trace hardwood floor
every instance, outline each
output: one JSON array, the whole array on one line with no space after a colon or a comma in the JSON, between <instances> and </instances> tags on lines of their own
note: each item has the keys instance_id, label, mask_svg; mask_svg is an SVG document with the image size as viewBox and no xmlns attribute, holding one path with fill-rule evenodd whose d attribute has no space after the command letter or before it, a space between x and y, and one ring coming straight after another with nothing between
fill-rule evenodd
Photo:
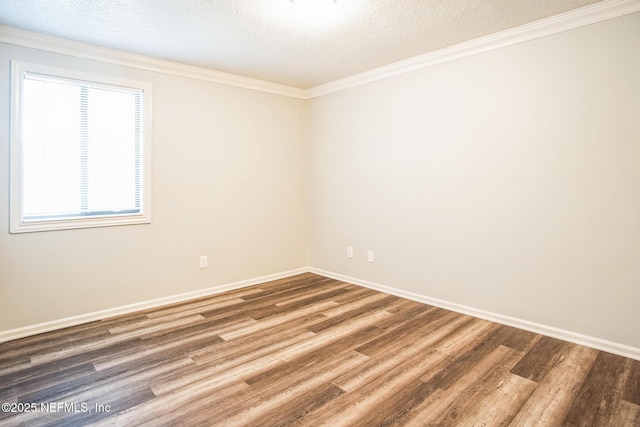
<instances>
[{"instance_id":1,"label":"hardwood floor","mask_svg":"<svg viewBox=\"0 0 640 427\"><path fill-rule=\"evenodd\" d=\"M192 301L87 324L0 344L0 401L6 404L0 414L0 425L119 425L175 425L272 426L298 425L363 426L640 426L640 362L366 289L309 273Z\"/></svg>"}]
</instances>

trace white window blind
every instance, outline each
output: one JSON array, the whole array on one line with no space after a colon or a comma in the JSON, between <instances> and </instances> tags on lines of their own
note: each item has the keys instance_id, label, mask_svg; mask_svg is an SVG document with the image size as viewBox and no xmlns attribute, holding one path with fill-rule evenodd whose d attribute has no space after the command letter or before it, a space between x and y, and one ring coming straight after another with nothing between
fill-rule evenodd
<instances>
[{"instance_id":1,"label":"white window blind","mask_svg":"<svg viewBox=\"0 0 640 427\"><path fill-rule=\"evenodd\" d=\"M145 115L145 97L150 95L148 88L109 84L95 80L83 80L52 73L19 69L19 86L15 88L19 120L13 123L18 129L12 137L12 147L20 156L12 156L12 166L17 172L11 175L20 185L11 187L18 193L11 200L20 208L11 211L20 218L12 218L12 231L16 232L149 222L148 209L145 198L147 158L145 127L149 117Z\"/></svg>"}]
</instances>

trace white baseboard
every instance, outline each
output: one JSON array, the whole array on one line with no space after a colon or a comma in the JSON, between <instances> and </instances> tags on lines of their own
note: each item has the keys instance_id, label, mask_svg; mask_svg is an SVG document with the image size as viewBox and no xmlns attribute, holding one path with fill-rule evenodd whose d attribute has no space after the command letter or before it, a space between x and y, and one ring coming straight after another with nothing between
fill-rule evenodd
<instances>
[{"instance_id":1,"label":"white baseboard","mask_svg":"<svg viewBox=\"0 0 640 427\"><path fill-rule=\"evenodd\" d=\"M630 346L557 328L475 308L446 301L364 280L312 267L308 270L313 273L354 284L393 295L464 314L543 335L600 350L640 361L640 348Z\"/></svg>"},{"instance_id":2,"label":"white baseboard","mask_svg":"<svg viewBox=\"0 0 640 427\"><path fill-rule=\"evenodd\" d=\"M94 321L131 313L137 311L143 310L199 298L254 285L291 276L298 274L305 273L311 270L307 267L292 270L226 284L208 288L122 306L98 311L61 319L28 326L4 331L0 331L0 343L24 337Z\"/></svg>"},{"instance_id":3,"label":"white baseboard","mask_svg":"<svg viewBox=\"0 0 640 427\"><path fill-rule=\"evenodd\" d=\"M630 346L557 328L475 308L439 299L344 275L312 267L304 267L296 269L180 294L141 302L24 327L0 332L0 343L20 338L93 321L100 320L139 311L216 294L308 272L351 283L371 289L464 314L566 341L640 361L640 348Z\"/></svg>"}]
</instances>

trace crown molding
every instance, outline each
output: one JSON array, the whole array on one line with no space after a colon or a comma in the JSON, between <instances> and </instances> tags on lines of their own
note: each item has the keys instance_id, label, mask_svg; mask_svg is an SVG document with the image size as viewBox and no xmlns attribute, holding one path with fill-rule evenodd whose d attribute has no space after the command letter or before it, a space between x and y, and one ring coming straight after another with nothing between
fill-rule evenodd
<instances>
[{"instance_id":1,"label":"crown molding","mask_svg":"<svg viewBox=\"0 0 640 427\"><path fill-rule=\"evenodd\" d=\"M306 91L295 87L270 82L231 74L200 67L144 56L123 51L41 34L4 25L0 25L0 42L16 45L92 60L177 76L190 78L237 87L302 99L306 99Z\"/></svg>"},{"instance_id":2,"label":"crown molding","mask_svg":"<svg viewBox=\"0 0 640 427\"><path fill-rule=\"evenodd\" d=\"M600 2L561 14L428 53L403 60L308 89L303 89L203 68L126 52L0 25L0 42L38 49L97 61L195 79L301 99L309 99L453 61L593 24L640 11L640 0L605 0Z\"/></svg>"},{"instance_id":3,"label":"crown molding","mask_svg":"<svg viewBox=\"0 0 640 427\"><path fill-rule=\"evenodd\" d=\"M311 88L306 91L306 99L309 99L392 77L495 50L589 25L640 11L640 0L606 0L601 2L510 29L410 58Z\"/></svg>"}]
</instances>

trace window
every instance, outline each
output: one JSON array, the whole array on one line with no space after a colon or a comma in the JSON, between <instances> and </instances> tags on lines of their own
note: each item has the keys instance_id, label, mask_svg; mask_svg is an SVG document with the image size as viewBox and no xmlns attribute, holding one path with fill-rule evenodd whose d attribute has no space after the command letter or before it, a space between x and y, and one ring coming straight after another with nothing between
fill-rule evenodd
<instances>
[{"instance_id":1,"label":"window","mask_svg":"<svg viewBox=\"0 0 640 427\"><path fill-rule=\"evenodd\" d=\"M146 223L150 223L150 138L151 84L119 79L17 61L12 61L11 182L11 233Z\"/></svg>"}]
</instances>

